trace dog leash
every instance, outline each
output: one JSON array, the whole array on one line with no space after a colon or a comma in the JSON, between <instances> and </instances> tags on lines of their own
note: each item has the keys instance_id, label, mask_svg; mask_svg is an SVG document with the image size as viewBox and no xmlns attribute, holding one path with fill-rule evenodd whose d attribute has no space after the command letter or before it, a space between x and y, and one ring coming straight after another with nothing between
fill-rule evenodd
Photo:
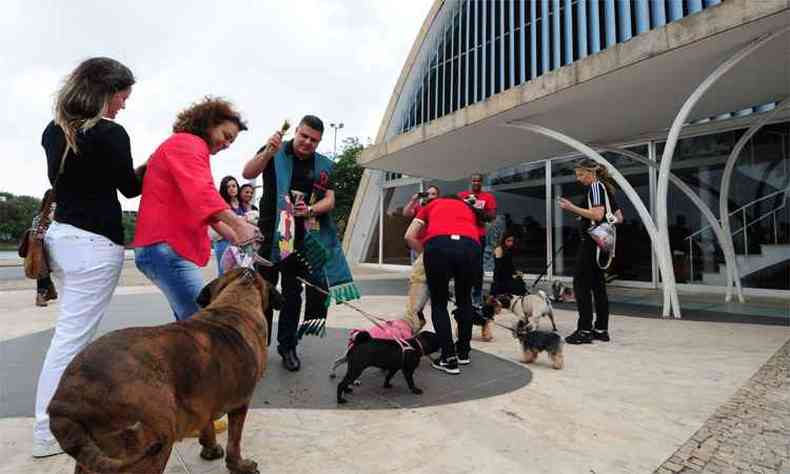
<instances>
[{"instance_id":1,"label":"dog leash","mask_svg":"<svg viewBox=\"0 0 790 474\"><path fill-rule=\"evenodd\" d=\"M355 310L381 330L393 336L393 340L399 345L402 351L415 350L407 341L397 336L394 336L390 329L384 324L387 320L369 313L346 301L340 301L338 302ZM296 277L297 280L317 291L327 296L331 296L331 294L325 290L301 277ZM325 328L325 320L320 323Z\"/></svg>"}]
</instances>

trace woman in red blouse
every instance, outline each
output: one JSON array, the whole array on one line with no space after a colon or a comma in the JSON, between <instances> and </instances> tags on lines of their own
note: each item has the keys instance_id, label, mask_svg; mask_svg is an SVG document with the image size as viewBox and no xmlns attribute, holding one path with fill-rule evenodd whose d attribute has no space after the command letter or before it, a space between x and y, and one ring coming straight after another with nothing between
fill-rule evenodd
<instances>
[{"instance_id":1,"label":"woman in red blouse","mask_svg":"<svg viewBox=\"0 0 790 474\"><path fill-rule=\"evenodd\" d=\"M471 288L474 277L473 270L480 260L480 249L477 226L478 220L483 217L476 213L469 204L459 198L450 197L434 199L419 211L406 232L405 238L410 247L419 253L424 251L423 259L431 301L433 326L440 340L442 349L441 358L433 363L434 367L447 373L454 374L461 373L458 366L470 364L470 343L472 331L472 315ZM454 279L454 291L458 308L458 342L453 344L451 326L447 306L449 298L449 280Z\"/></svg>"},{"instance_id":2,"label":"woman in red blouse","mask_svg":"<svg viewBox=\"0 0 790 474\"><path fill-rule=\"evenodd\" d=\"M177 320L187 319L199 309L195 301L203 286L200 268L208 263L210 256L210 241L207 230L209 225L223 237L234 243L248 241L256 235L258 229L233 212L214 186L209 157L229 147L240 132L248 129L240 116L227 101L216 98L207 98L178 114L173 128L174 134L162 143L148 160L134 241L136 266L165 294Z\"/></svg>"}]
</instances>

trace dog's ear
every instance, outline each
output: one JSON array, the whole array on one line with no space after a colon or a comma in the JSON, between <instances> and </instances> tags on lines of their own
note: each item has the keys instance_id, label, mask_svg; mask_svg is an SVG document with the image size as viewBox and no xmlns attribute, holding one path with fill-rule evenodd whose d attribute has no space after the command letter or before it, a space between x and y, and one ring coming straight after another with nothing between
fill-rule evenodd
<instances>
[{"instance_id":1,"label":"dog's ear","mask_svg":"<svg viewBox=\"0 0 790 474\"><path fill-rule=\"evenodd\" d=\"M497 296L497 301L499 305L504 308L510 308L511 304L511 297L508 295L502 294L504 295L501 295Z\"/></svg>"},{"instance_id":2,"label":"dog's ear","mask_svg":"<svg viewBox=\"0 0 790 474\"><path fill-rule=\"evenodd\" d=\"M280 311L284 303L284 299L280 293L273 285L269 285L269 305L273 310Z\"/></svg>"},{"instance_id":3,"label":"dog's ear","mask_svg":"<svg viewBox=\"0 0 790 474\"><path fill-rule=\"evenodd\" d=\"M212 299L214 290L216 286L218 279L215 279L204 287L196 298L196 302L200 308L204 308L209 305Z\"/></svg>"}]
</instances>

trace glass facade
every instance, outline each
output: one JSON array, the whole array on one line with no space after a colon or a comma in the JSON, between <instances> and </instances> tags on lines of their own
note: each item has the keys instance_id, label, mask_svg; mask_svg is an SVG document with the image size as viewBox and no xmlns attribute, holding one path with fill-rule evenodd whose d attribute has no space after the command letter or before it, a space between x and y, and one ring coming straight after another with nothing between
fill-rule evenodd
<instances>
[{"instance_id":1,"label":"glass facade","mask_svg":"<svg viewBox=\"0 0 790 474\"><path fill-rule=\"evenodd\" d=\"M737 162L727 197L731 228L744 287L790 290L790 121L764 126L744 147ZM505 228L511 228L517 237L516 268L536 276L548 268L548 277L572 277L578 245L578 224L573 215L558 208L557 199L562 196L580 204L585 198L585 189L575 181L574 162L580 156L565 156L545 161L528 163L499 170L487 176L486 189L496 196L498 205L497 220L489 227L486 268L492 271L491 253ZM724 260L720 245L699 210L686 195L670 182L668 211L670 242L677 283L720 286L724 284ZM684 138L678 142L671 171L693 190L718 217L722 175L728 156L745 128ZM617 254L608 272L610 277L624 283L655 285L659 277L650 239L634 207L620 190L613 197L624 212L625 222L618 226ZM367 261L378 261L378 247L383 246L383 263L409 264L409 254L402 239L409 221L402 216L402 210L411 195L419 189L419 183L384 189L384 224L371 241ZM602 155L623 174L651 212L658 171L627 154L607 152ZM659 161L664 148L663 140L625 147L645 160ZM445 196L468 188L468 180L449 182L425 180L423 185L437 184ZM386 236L380 244L378 235Z\"/></svg>"}]
</instances>

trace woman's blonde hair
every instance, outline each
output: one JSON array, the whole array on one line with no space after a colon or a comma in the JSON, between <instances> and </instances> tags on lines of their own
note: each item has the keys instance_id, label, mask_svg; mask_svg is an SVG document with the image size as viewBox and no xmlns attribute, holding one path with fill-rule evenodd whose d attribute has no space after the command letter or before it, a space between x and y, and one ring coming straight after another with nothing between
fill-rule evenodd
<instances>
[{"instance_id":1,"label":"woman's blonde hair","mask_svg":"<svg viewBox=\"0 0 790 474\"><path fill-rule=\"evenodd\" d=\"M575 167L577 169L582 169L592 173L595 177L595 178L606 186L608 192L613 192L617 189L614 180L610 177L607 169L603 166L592 159L587 158L578 162Z\"/></svg>"},{"instance_id":2,"label":"woman's blonde hair","mask_svg":"<svg viewBox=\"0 0 790 474\"><path fill-rule=\"evenodd\" d=\"M63 85L56 95L54 119L56 125L60 126L65 135L67 147L78 153L77 138L77 132L89 130L102 118L113 94L129 88L135 83L135 78L130 69L118 61L110 58L102 57L95 57L84 61L66 78Z\"/></svg>"}]
</instances>

